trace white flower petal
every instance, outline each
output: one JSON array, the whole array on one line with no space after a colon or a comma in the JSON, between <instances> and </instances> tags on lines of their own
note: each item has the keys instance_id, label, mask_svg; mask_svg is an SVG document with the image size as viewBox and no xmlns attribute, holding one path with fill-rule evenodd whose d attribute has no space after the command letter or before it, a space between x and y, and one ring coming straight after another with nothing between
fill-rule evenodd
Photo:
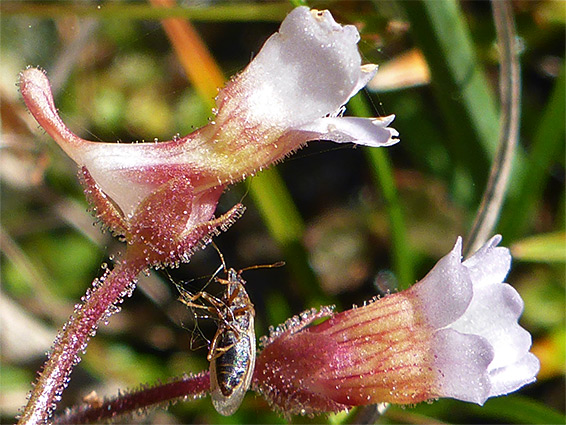
<instances>
[{"instance_id":1,"label":"white flower petal","mask_svg":"<svg viewBox=\"0 0 566 425\"><path fill-rule=\"evenodd\" d=\"M473 287L473 297L464 314L447 327L459 333L480 338L487 343L492 351L492 360L483 372L489 379L491 387L487 397L505 394L534 381L539 369L538 360L529 351L531 344L531 335L519 325L518 321L523 309L523 302L516 290L509 285L502 282L508 272L512 260L508 249L496 246L501 240L501 236L495 236L483 246L469 259L462 264L471 280ZM472 401L482 404L485 400L477 399Z\"/></svg>"},{"instance_id":2,"label":"white flower petal","mask_svg":"<svg viewBox=\"0 0 566 425\"><path fill-rule=\"evenodd\" d=\"M81 161L79 165L85 165L97 183L103 190L122 210L128 218L133 214L139 203L169 179L179 175L191 176L195 169L193 165L196 161L183 158L189 154L195 154L199 151L184 151L181 144L175 140L170 142L129 144L113 143L90 143L85 145L81 152Z\"/></svg>"},{"instance_id":3,"label":"white flower petal","mask_svg":"<svg viewBox=\"0 0 566 425\"><path fill-rule=\"evenodd\" d=\"M298 7L293 10L283 22L278 32L268 39L257 56L228 89L248 94L245 99L238 99L241 109L247 112L249 121L259 123L268 123L282 127L294 127L333 113L348 101L351 96L367 82L370 73L367 68L361 69L361 60L357 45L359 34L355 27L350 25L342 26L336 23L328 11L319 12L310 10L306 7ZM221 105L219 114L223 111Z\"/></svg>"},{"instance_id":4,"label":"white flower petal","mask_svg":"<svg viewBox=\"0 0 566 425\"><path fill-rule=\"evenodd\" d=\"M366 64L361 66L361 72L360 77L357 85L353 89L349 97L350 98L367 85L375 76L378 70L378 65L374 64Z\"/></svg>"},{"instance_id":5,"label":"white flower petal","mask_svg":"<svg viewBox=\"0 0 566 425\"><path fill-rule=\"evenodd\" d=\"M396 138L399 134L395 129L387 127L395 118L394 114L383 118L336 117L327 117L318 119L292 130L316 133L312 135L309 135L309 139L316 138L323 140L328 140L339 143L354 143L374 147L379 147L390 146L397 143L400 140Z\"/></svg>"},{"instance_id":6,"label":"white flower petal","mask_svg":"<svg viewBox=\"0 0 566 425\"><path fill-rule=\"evenodd\" d=\"M506 248L497 246L501 240L501 236L497 235L492 238L467 260L462 264L470 270L471 277L474 283L474 287L486 284L503 282L509 271L511 263L511 256L510 251Z\"/></svg>"},{"instance_id":7,"label":"white flower petal","mask_svg":"<svg viewBox=\"0 0 566 425\"><path fill-rule=\"evenodd\" d=\"M490 394L491 387L486 370L493 357L493 350L488 342L484 338L474 335L465 335L450 329L444 329L435 333L433 343L435 349L435 365L439 371L438 383L441 397L450 397L465 401L483 404Z\"/></svg>"},{"instance_id":8,"label":"white flower petal","mask_svg":"<svg viewBox=\"0 0 566 425\"><path fill-rule=\"evenodd\" d=\"M539 369L538 360L529 351L531 344L531 335L517 323L523 309L523 301L515 289L502 282L508 272L512 260L508 249L496 246L501 240L501 236L495 236L483 246L468 260L461 262L461 237L457 242L453 250L439 262L425 278L410 289L416 293L425 320L436 329L433 343L435 358L440 371L441 396L483 404L488 397L505 394L534 381Z\"/></svg>"},{"instance_id":9,"label":"white flower petal","mask_svg":"<svg viewBox=\"0 0 566 425\"><path fill-rule=\"evenodd\" d=\"M463 315L469 305L473 295L472 286L468 271L461 263L462 239L458 238L453 250L439 261L429 273L420 281L411 288L416 294L422 304L427 322L434 328L442 328L453 322Z\"/></svg>"},{"instance_id":10,"label":"white flower petal","mask_svg":"<svg viewBox=\"0 0 566 425\"><path fill-rule=\"evenodd\" d=\"M527 384L534 382L540 369L540 362L532 353L528 353L518 361L505 367L494 370L489 373L491 385L490 397L507 394L518 389Z\"/></svg>"},{"instance_id":11,"label":"white flower petal","mask_svg":"<svg viewBox=\"0 0 566 425\"><path fill-rule=\"evenodd\" d=\"M486 338L495 350L495 357L489 369L498 368L516 362L527 353L531 345L531 335L519 325L518 320L523 308L523 303L518 293L510 286L506 284L494 284L476 288L474 280L474 295L470 305L462 317L450 325L451 328L463 333L479 335Z\"/></svg>"}]
</instances>

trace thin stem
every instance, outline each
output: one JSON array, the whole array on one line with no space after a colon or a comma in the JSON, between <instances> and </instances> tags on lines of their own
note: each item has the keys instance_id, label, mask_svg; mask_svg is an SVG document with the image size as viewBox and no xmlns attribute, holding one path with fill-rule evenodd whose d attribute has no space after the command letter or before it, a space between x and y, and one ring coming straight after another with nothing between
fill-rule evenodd
<instances>
[{"instance_id":1,"label":"thin stem","mask_svg":"<svg viewBox=\"0 0 566 425\"><path fill-rule=\"evenodd\" d=\"M423 52L431 73L431 89L434 93L439 111L443 117L442 130L446 133L439 142L443 143L452 163L450 169L451 177L449 182L452 189L452 195L457 202L463 205L478 201L479 195L469 188L471 181L483 188L488 179L486 171L494 157L497 149L495 137L499 128L495 101L486 77L474 49L472 36L460 3L455 0L429 1L399 1L410 23L412 36L416 44Z\"/></svg>"},{"instance_id":2,"label":"thin stem","mask_svg":"<svg viewBox=\"0 0 566 425\"><path fill-rule=\"evenodd\" d=\"M543 206L542 201L548 180L552 178L552 168L554 164L564 157L564 145L566 125L566 69L562 60L560 74L556 80L549 99L539 120L536 129L533 134L524 170L518 174L518 179L512 183L517 188L512 197L505 205L498 231L506 237L506 244L523 236L529 230L538 215L538 209Z\"/></svg>"},{"instance_id":3,"label":"thin stem","mask_svg":"<svg viewBox=\"0 0 566 425\"><path fill-rule=\"evenodd\" d=\"M77 306L73 314L57 336L48 359L44 365L42 372L32 392L28 402L18 423L22 425L31 425L47 423L64 389L67 385L73 368L80 360L80 354L85 351L88 341L96 332L99 322L107 317L117 309L116 305L120 303L126 295L130 294L134 287L135 279L139 272L146 267L146 261L141 257L127 255L125 260L117 264L114 269L101 278L95 279L92 286L82 299L83 303Z\"/></svg>"},{"instance_id":4,"label":"thin stem","mask_svg":"<svg viewBox=\"0 0 566 425\"><path fill-rule=\"evenodd\" d=\"M83 424L104 421L126 414L135 412L166 403L170 403L178 399L197 398L203 395L209 390L210 383L208 371L194 376L185 376L165 384L160 384L149 388L145 388L128 393L121 393L116 397L104 401L96 399L87 404L72 408L66 414L54 418L54 424Z\"/></svg>"},{"instance_id":5,"label":"thin stem","mask_svg":"<svg viewBox=\"0 0 566 425\"><path fill-rule=\"evenodd\" d=\"M466 256L476 251L487 239L495 227L502 207L504 198L508 185L514 153L517 145L519 134L520 110L520 72L516 42L516 35L510 2L493 0L492 5L494 20L496 25L498 44L501 56L500 77L501 117L501 125L498 149L492 167L488 183L479 208L464 251Z\"/></svg>"}]
</instances>

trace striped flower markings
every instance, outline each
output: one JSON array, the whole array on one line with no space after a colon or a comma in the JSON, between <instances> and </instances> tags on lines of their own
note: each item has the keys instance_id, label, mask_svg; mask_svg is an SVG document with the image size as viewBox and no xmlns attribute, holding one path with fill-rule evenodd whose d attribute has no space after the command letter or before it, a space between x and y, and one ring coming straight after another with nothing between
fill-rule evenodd
<instances>
[{"instance_id":1,"label":"striped flower markings","mask_svg":"<svg viewBox=\"0 0 566 425\"><path fill-rule=\"evenodd\" d=\"M261 341L264 348L257 360L252 386L284 414L309 414L340 411L355 406L380 403L412 404L442 397L447 397L482 404L490 397L506 394L534 381L539 369L538 359L530 353L531 335L517 323L523 308L521 297L511 286L502 282L508 272L511 258L508 249L497 246L501 238L495 236L466 261L461 262L461 238L450 253L439 261L429 274L410 289L375 300L363 306L336 314L327 308L318 313L310 312L287 322ZM323 323L312 325L313 320L329 316Z\"/></svg>"}]
</instances>

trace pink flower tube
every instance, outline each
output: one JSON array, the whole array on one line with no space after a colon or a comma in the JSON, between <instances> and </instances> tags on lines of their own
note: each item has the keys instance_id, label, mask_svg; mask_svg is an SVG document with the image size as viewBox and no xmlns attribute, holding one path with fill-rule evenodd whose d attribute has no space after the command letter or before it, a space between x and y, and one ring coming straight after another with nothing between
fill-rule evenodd
<instances>
[{"instance_id":1,"label":"pink flower tube","mask_svg":"<svg viewBox=\"0 0 566 425\"><path fill-rule=\"evenodd\" d=\"M145 246L152 263L168 263L186 259L197 241L219 227L226 227L239 215L239 210L232 211L226 216L213 221L213 214L218 200L226 185L240 180L283 158L303 146L307 141L323 139L340 143L349 142L370 146L388 146L397 142L397 131L387 127L395 117L372 118L341 117L343 105L367 83L378 69L376 65L362 65L357 45L359 35L355 27L338 25L327 10L322 12L300 7L293 10L282 23L280 30L268 39L256 57L242 73L232 79L218 94L216 117L206 126L182 138L165 142L127 144L91 142L78 137L68 129L58 116L47 77L41 70L30 68L21 73L20 88L28 108L43 128L81 168L89 197L102 221L115 232L133 244L140 242Z\"/></svg>"},{"instance_id":2,"label":"pink flower tube","mask_svg":"<svg viewBox=\"0 0 566 425\"><path fill-rule=\"evenodd\" d=\"M441 397L447 397L482 404L490 397L506 394L534 381L539 369L539 360L529 351L532 336L517 323L524 306L520 296L511 286L502 282L509 270L511 258L508 248L496 247L502 237L495 236L470 258L462 263L460 237L451 252L439 261L426 277L409 289L374 301L364 306L333 315L331 311L304 315L279 328L263 341L264 348L257 360L253 386L284 413L304 414L339 411L355 406L385 402L401 404L411 404ZM323 316L331 316L328 320L316 326L307 327L313 320Z\"/></svg>"}]
</instances>

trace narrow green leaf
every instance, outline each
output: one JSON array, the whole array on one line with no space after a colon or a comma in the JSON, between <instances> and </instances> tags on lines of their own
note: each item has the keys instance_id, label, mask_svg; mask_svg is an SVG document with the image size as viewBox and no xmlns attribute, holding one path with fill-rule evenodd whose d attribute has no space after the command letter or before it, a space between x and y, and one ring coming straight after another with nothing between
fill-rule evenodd
<instances>
[{"instance_id":1,"label":"narrow green leaf","mask_svg":"<svg viewBox=\"0 0 566 425\"><path fill-rule=\"evenodd\" d=\"M292 8L290 2L281 2L251 3L227 3L212 5L206 7L196 6L191 7L179 6L168 8L156 8L147 3L108 2L101 5L84 2L62 2L58 3L52 2L41 3L23 2L0 2L0 14L5 16L18 15L23 15L41 17L56 17L73 15L79 17L87 17L99 19L118 19L122 20L145 19L159 20L172 17L185 18L195 22L202 21L218 22L223 21L281 21Z\"/></svg>"},{"instance_id":2,"label":"narrow green leaf","mask_svg":"<svg viewBox=\"0 0 566 425\"><path fill-rule=\"evenodd\" d=\"M268 168L250 180L250 193L270 233L284 251L286 261L292 273L297 280L297 289L302 295L307 305L327 304L330 302L323 294L318 283L317 279L308 262L308 255L302 241L304 230L304 223L297 209L285 184L276 169Z\"/></svg>"},{"instance_id":3,"label":"narrow green leaf","mask_svg":"<svg viewBox=\"0 0 566 425\"><path fill-rule=\"evenodd\" d=\"M540 234L526 238L515 243L510 247L514 258L525 261L551 263L555 262L566 263L566 233L562 232L547 234Z\"/></svg>"},{"instance_id":4,"label":"narrow green leaf","mask_svg":"<svg viewBox=\"0 0 566 425\"><path fill-rule=\"evenodd\" d=\"M385 416L390 417L404 417L403 412L409 413L401 423L405 423L414 414L420 416L433 418L430 423L436 420L444 420L450 423L493 423L532 424L564 424L566 419L563 414L535 400L519 395L509 395L491 398L482 406L451 399L441 399L430 404L422 403L412 407L391 406ZM424 423L415 421L409 423ZM479 418L485 418L484 422Z\"/></svg>"},{"instance_id":5,"label":"narrow green leaf","mask_svg":"<svg viewBox=\"0 0 566 425\"><path fill-rule=\"evenodd\" d=\"M489 165L495 154L499 128L498 115L494 98L479 62L475 55L470 33L459 5L455 0L437 1L419 1L399 2L406 13L411 25L411 33L416 43L423 52L430 69L432 86L448 132L445 143L455 162L454 173L452 184L459 199L464 200L470 196L467 192L472 186L477 190L468 201L477 200L487 180Z\"/></svg>"},{"instance_id":6,"label":"narrow green leaf","mask_svg":"<svg viewBox=\"0 0 566 425\"><path fill-rule=\"evenodd\" d=\"M565 79L566 81L564 63L562 63L561 73L555 84L552 95L543 113L525 164L523 171L517 175L517 180L515 184L518 189L515 194L504 208L499 231L507 238L514 239L525 233L544 194L544 188L550 176L549 169L553 163L564 156L564 137L566 129L566 122L564 118L566 114L566 99L564 95L566 88Z\"/></svg>"},{"instance_id":7,"label":"narrow green leaf","mask_svg":"<svg viewBox=\"0 0 566 425\"><path fill-rule=\"evenodd\" d=\"M475 414L511 423L532 424L562 424L566 423L566 417L562 414L534 400L522 396L512 395L513 396L500 397L489 399L483 406L469 405L470 410Z\"/></svg>"},{"instance_id":8,"label":"narrow green leaf","mask_svg":"<svg viewBox=\"0 0 566 425\"><path fill-rule=\"evenodd\" d=\"M306 0L289 0L289 3L294 7L304 6L308 5Z\"/></svg>"},{"instance_id":9,"label":"narrow green leaf","mask_svg":"<svg viewBox=\"0 0 566 425\"><path fill-rule=\"evenodd\" d=\"M261 212L272 235L280 244L285 245L301 239L304 232L304 223L288 191L284 182L275 168L270 168L265 170L250 180L250 185L251 195Z\"/></svg>"},{"instance_id":10,"label":"narrow green leaf","mask_svg":"<svg viewBox=\"0 0 566 425\"><path fill-rule=\"evenodd\" d=\"M395 185L392 166L389 160L387 152L383 149L379 148L370 148L364 150L367 159L372 171L375 181L386 204L392 242L393 269L399 281L399 289L407 289L414 281L414 271L412 260L402 208ZM369 107L359 92L348 104L348 108L357 116L371 116Z\"/></svg>"}]
</instances>

